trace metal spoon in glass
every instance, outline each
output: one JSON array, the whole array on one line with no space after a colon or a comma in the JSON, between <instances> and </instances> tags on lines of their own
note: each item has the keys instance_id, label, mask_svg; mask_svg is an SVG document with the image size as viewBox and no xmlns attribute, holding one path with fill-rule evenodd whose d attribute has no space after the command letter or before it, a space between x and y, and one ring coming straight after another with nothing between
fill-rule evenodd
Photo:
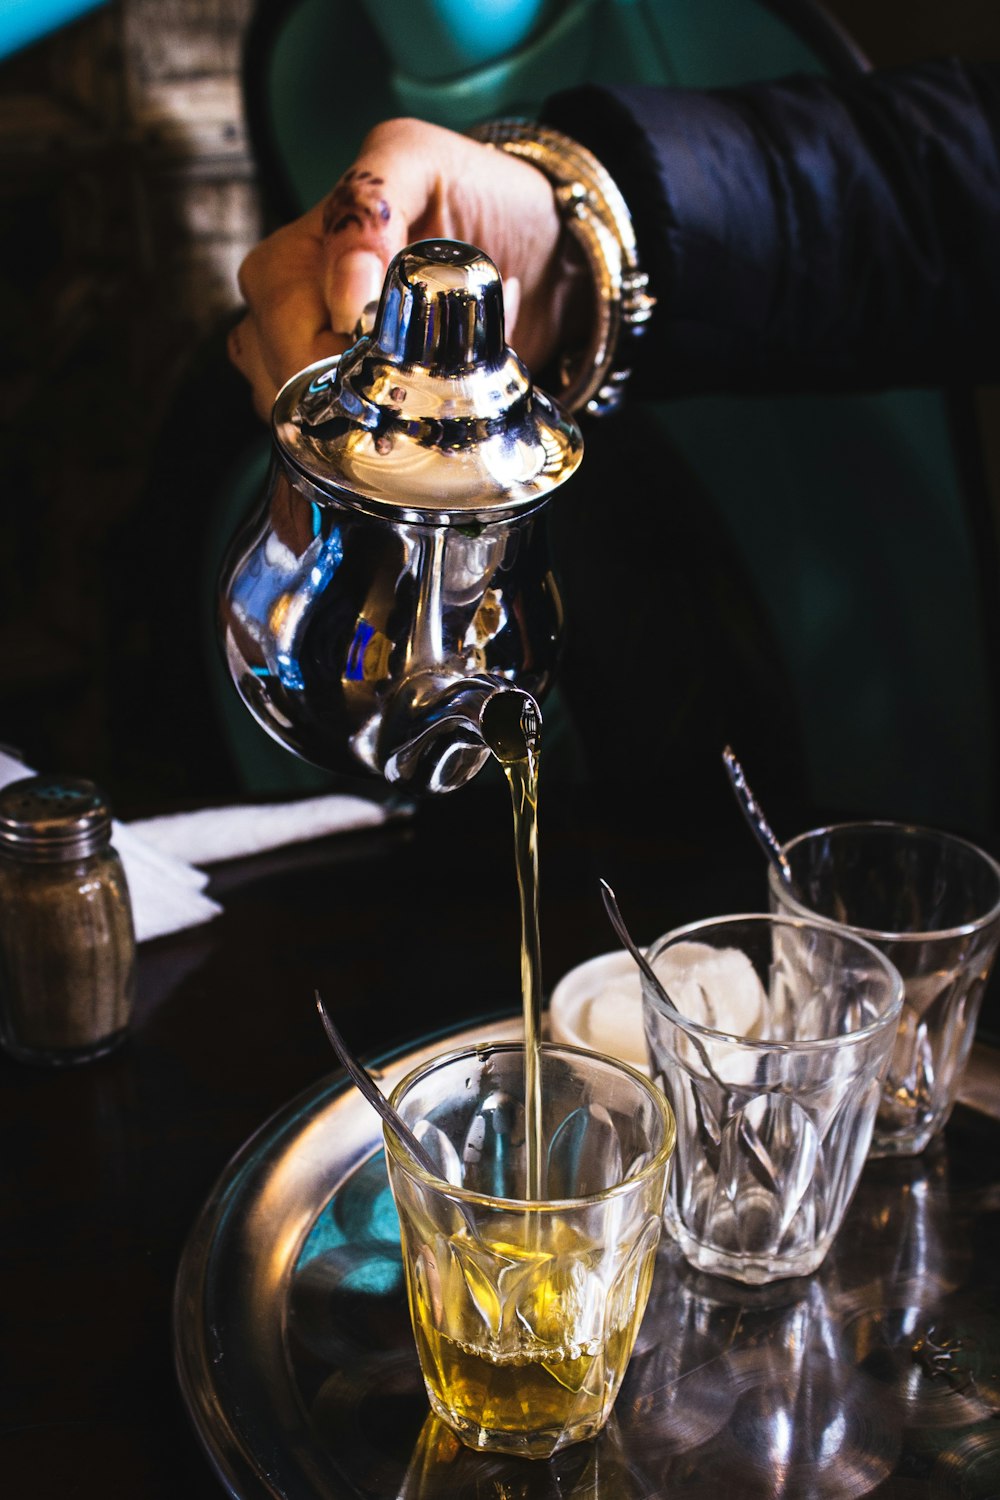
<instances>
[{"instance_id":1,"label":"metal spoon in glass","mask_svg":"<svg viewBox=\"0 0 1000 1500\"><path fill-rule=\"evenodd\" d=\"M794 878L787 859L770 825L750 788L740 763L730 747L725 746L722 756L731 785L740 807L751 829L787 890L795 896Z\"/></svg>"},{"instance_id":2,"label":"metal spoon in glass","mask_svg":"<svg viewBox=\"0 0 1000 1500\"><path fill-rule=\"evenodd\" d=\"M443 1176L437 1163L381 1091L372 1077L350 1050L333 1022L317 989L313 993L322 1025L339 1059L362 1095L386 1123L410 1155L425 1172L448 1188L453 1186ZM471 1238L478 1241L481 1236L470 1209L460 1198L452 1197L452 1204Z\"/></svg>"},{"instance_id":3,"label":"metal spoon in glass","mask_svg":"<svg viewBox=\"0 0 1000 1500\"><path fill-rule=\"evenodd\" d=\"M326 1009L320 994L317 989L314 993L317 1009L328 1038L342 1064L361 1093L389 1126L409 1153L425 1172L437 1179L441 1179L440 1169L428 1152L382 1093L370 1075L350 1051Z\"/></svg>"},{"instance_id":4,"label":"metal spoon in glass","mask_svg":"<svg viewBox=\"0 0 1000 1500\"><path fill-rule=\"evenodd\" d=\"M671 1020L680 1013L648 959L632 938L624 922L613 890L605 880L599 877L603 902L608 916L616 933L655 993L663 997L669 1008L668 1014ZM688 1036L709 1076L724 1092L726 1087L713 1068L705 1048L695 1031L685 1026L684 1034Z\"/></svg>"}]
</instances>

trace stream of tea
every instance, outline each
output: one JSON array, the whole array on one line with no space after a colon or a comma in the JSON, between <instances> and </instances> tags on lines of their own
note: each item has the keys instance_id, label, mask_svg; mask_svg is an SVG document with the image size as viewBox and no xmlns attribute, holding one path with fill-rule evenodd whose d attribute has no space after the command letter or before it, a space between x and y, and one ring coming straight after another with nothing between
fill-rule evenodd
<instances>
[{"instance_id":1,"label":"stream of tea","mask_svg":"<svg viewBox=\"0 0 1000 1500\"><path fill-rule=\"evenodd\" d=\"M492 747L509 783L512 801L516 871L520 905L521 935L520 963L524 1028L525 1068L525 1112L526 1198L537 1201L544 1196L545 1182L540 1068L541 1018L541 968L539 926L537 814L541 718L536 705L529 698L520 717L521 736L512 747Z\"/></svg>"}]
</instances>

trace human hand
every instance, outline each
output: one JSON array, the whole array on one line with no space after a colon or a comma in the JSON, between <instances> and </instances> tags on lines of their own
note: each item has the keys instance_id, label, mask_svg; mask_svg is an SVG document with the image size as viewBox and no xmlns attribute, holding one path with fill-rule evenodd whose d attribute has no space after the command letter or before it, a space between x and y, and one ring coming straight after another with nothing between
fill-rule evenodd
<instances>
[{"instance_id":1,"label":"human hand","mask_svg":"<svg viewBox=\"0 0 1000 1500\"><path fill-rule=\"evenodd\" d=\"M356 161L326 198L299 219L275 232L252 250L240 267L239 282L249 311L229 336L230 359L251 383L256 411L267 420L278 388L309 363L343 352L366 305L380 295L388 262L403 246L425 238L445 237L467 241L491 255L503 279L508 340L533 372L542 368L563 343L578 281L567 271L560 254L561 223L548 178L527 162L448 130L411 118L380 123L366 136Z\"/></svg>"}]
</instances>

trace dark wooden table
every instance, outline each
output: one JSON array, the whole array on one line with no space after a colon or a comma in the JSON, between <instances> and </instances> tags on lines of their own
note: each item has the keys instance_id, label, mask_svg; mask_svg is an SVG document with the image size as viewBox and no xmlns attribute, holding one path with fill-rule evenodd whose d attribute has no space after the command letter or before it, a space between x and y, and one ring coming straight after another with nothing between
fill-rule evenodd
<instances>
[{"instance_id":1,"label":"dark wooden table","mask_svg":"<svg viewBox=\"0 0 1000 1500\"><path fill-rule=\"evenodd\" d=\"M194 1434L178 1390L172 1359L171 1302L177 1266L188 1233L214 1183L240 1144L293 1096L333 1071L333 1060L313 1009L312 990L319 986L353 1045L370 1058L442 1027L517 1008L519 986L517 916L506 788L500 783L475 786L421 810L412 820L218 868L211 889L225 905L222 916L204 927L142 946L138 998L131 1036L119 1052L81 1069L47 1071L0 1060L0 1296L3 1310L0 1388L0 1475L10 1496L214 1500L222 1492ZM724 835L667 841L631 819L621 822L569 790L548 796L542 811L542 937L548 985L573 964L614 946L597 894L598 872L612 881L635 936L644 942L682 920L765 904L764 870L736 815Z\"/></svg>"}]
</instances>

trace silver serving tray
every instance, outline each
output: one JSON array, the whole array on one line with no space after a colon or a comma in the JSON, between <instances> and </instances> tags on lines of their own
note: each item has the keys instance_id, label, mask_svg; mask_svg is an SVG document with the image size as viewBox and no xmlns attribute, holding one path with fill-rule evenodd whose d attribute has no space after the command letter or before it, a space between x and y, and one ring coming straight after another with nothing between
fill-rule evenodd
<instances>
[{"instance_id":1,"label":"silver serving tray","mask_svg":"<svg viewBox=\"0 0 1000 1500\"><path fill-rule=\"evenodd\" d=\"M1000 1204L996 1126L980 1119L974 1150L954 1132L918 1161L870 1162L834 1250L817 1276L754 1291L700 1276L686 1268L671 1245L663 1246L649 1306L613 1418L602 1437L540 1464L475 1455L461 1448L429 1415L406 1313L395 1219L382 1159L380 1123L339 1072L297 1098L251 1138L226 1169L192 1229L178 1272L174 1309L175 1359L182 1392L203 1446L225 1488L240 1500L463 1500L594 1500L718 1497L849 1500L877 1489L879 1496L986 1497L1000 1489L1000 1305L987 1221ZM387 1088L441 1048L518 1036L517 1017L434 1037L381 1063L377 1073ZM987 1093L996 1099L996 1069L991 1064Z\"/></svg>"}]
</instances>

